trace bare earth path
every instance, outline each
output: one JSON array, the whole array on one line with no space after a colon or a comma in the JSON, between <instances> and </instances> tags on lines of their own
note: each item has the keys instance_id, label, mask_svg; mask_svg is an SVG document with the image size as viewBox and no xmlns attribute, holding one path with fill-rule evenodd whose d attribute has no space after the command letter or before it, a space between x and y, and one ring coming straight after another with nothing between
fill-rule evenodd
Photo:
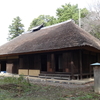
<instances>
[{"instance_id":1,"label":"bare earth path","mask_svg":"<svg viewBox=\"0 0 100 100\"><path fill-rule=\"evenodd\" d=\"M48 82L32 82L32 83L45 85L58 86L66 88L84 88L92 86L94 86L94 82L89 83L85 84L81 85L83 84L78 85L80 84L68 84L60 83Z\"/></svg>"}]
</instances>

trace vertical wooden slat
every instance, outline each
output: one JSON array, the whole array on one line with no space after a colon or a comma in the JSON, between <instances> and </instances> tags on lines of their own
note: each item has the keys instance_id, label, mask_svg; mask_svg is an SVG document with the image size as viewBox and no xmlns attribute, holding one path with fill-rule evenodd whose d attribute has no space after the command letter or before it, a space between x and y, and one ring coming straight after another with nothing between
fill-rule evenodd
<instances>
[{"instance_id":1,"label":"vertical wooden slat","mask_svg":"<svg viewBox=\"0 0 100 100\"><path fill-rule=\"evenodd\" d=\"M65 72L69 72L70 71L69 67L70 69L70 64L69 66L70 60L70 56L68 52L64 53L63 54L63 71Z\"/></svg>"},{"instance_id":2,"label":"vertical wooden slat","mask_svg":"<svg viewBox=\"0 0 100 100\"><path fill-rule=\"evenodd\" d=\"M28 74L29 76L29 56L27 55L26 57L27 63Z\"/></svg>"},{"instance_id":3,"label":"vertical wooden slat","mask_svg":"<svg viewBox=\"0 0 100 100\"><path fill-rule=\"evenodd\" d=\"M78 51L74 51L73 54L73 59L74 69L74 73L77 73L78 75L79 69L79 52Z\"/></svg>"},{"instance_id":4,"label":"vertical wooden slat","mask_svg":"<svg viewBox=\"0 0 100 100\"><path fill-rule=\"evenodd\" d=\"M29 69L33 69L34 67L34 56L33 55L29 55Z\"/></svg>"},{"instance_id":5,"label":"vertical wooden slat","mask_svg":"<svg viewBox=\"0 0 100 100\"><path fill-rule=\"evenodd\" d=\"M1 70L1 63L0 65L0 72Z\"/></svg>"},{"instance_id":6,"label":"vertical wooden slat","mask_svg":"<svg viewBox=\"0 0 100 100\"><path fill-rule=\"evenodd\" d=\"M74 78L74 68L73 61L71 61L71 74L73 80Z\"/></svg>"},{"instance_id":7,"label":"vertical wooden slat","mask_svg":"<svg viewBox=\"0 0 100 100\"><path fill-rule=\"evenodd\" d=\"M19 64L18 60L17 60L13 61L13 63L12 72L18 74L18 70Z\"/></svg>"},{"instance_id":8,"label":"vertical wooden slat","mask_svg":"<svg viewBox=\"0 0 100 100\"><path fill-rule=\"evenodd\" d=\"M51 54L48 54L47 57L47 72L48 72L52 71L49 69L53 68L51 66Z\"/></svg>"},{"instance_id":9,"label":"vertical wooden slat","mask_svg":"<svg viewBox=\"0 0 100 100\"><path fill-rule=\"evenodd\" d=\"M6 67L6 71L9 73L14 73L12 72L13 66L13 62L12 64L8 64L7 62Z\"/></svg>"},{"instance_id":10,"label":"vertical wooden slat","mask_svg":"<svg viewBox=\"0 0 100 100\"><path fill-rule=\"evenodd\" d=\"M81 49L79 53L80 55L80 79L82 79L82 53Z\"/></svg>"},{"instance_id":11,"label":"vertical wooden slat","mask_svg":"<svg viewBox=\"0 0 100 100\"><path fill-rule=\"evenodd\" d=\"M48 54L47 57L47 72L55 72L55 58L54 54Z\"/></svg>"},{"instance_id":12,"label":"vertical wooden slat","mask_svg":"<svg viewBox=\"0 0 100 100\"><path fill-rule=\"evenodd\" d=\"M97 54L97 55L98 60L96 61L100 62L100 54Z\"/></svg>"},{"instance_id":13,"label":"vertical wooden slat","mask_svg":"<svg viewBox=\"0 0 100 100\"><path fill-rule=\"evenodd\" d=\"M6 61L2 61L1 64L1 71L6 71Z\"/></svg>"},{"instance_id":14,"label":"vertical wooden slat","mask_svg":"<svg viewBox=\"0 0 100 100\"><path fill-rule=\"evenodd\" d=\"M71 59L70 63L71 69L71 74L73 80L74 78L74 69L75 71L74 66L74 60L73 62L74 56L74 52L70 52L70 61Z\"/></svg>"},{"instance_id":15,"label":"vertical wooden slat","mask_svg":"<svg viewBox=\"0 0 100 100\"><path fill-rule=\"evenodd\" d=\"M66 69L67 65L67 58L66 53L63 53L62 58L63 59L62 62L63 68L63 72L69 72L66 70L67 68Z\"/></svg>"},{"instance_id":16,"label":"vertical wooden slat","mask_svg":"<svg viewBox=\"0 0 100 100\"><path fill-rule=\"evenodd\" d=\"M41 60L40 55L34 55L34 69L40 69L41 67Z\"/></svg>"},{"instance_id":17,"label":"vertical wooden slat","mask_svg":"<svg viewBox=\"0 0 100 100\"><path fill-rule=\"evenodd\" d=\"M23 68L23 58L20 57L19 60L19 67L20 69Z\"/></svg>"},{"instance_id":18,"label":"vertical wooden slat","mask_svg":"<svg viewBox=\"0 0 100 100\"><path fill-rule=\"evenodd\" d=\"M38 57L38 61L37 68L35 69L40 69L41 67L41 59L40 55L36 56Z\"/></svg>"},{"instance_id":19,"label":"vertical wooden slat","mask_svg":"<svg viewBox=\"0 0 100 100\"><path fill-rule=\"evenodd\" d=\"M51 61L52 71L55 72L55 55L53 54L51 54Z\"/></svg>"},{"instance_id":20,"label":"vertical wooden slat","mask_svg":"<svg viewBox=\"0 0 100 100\"><path fill-rule=\"evenodd\" d=\"M91 58L91 53L89 51L89 69L90 79L92 74L91 71L92 73L92 69L90 65L91 64L91 60L90 56Z\"/></svg>"}]
</instances>

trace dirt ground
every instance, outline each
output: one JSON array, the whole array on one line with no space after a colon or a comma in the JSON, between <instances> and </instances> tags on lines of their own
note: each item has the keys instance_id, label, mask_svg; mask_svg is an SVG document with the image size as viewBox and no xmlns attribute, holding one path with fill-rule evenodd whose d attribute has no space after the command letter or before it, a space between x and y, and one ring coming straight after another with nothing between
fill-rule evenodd
<instances>
[{"instance_id":1,"label":"dirt ground","mask_svg":"<svg viewBox=\"0 0 100 100\"><path fill-rule=\"evenodd\" d=\"M54 86L58 86L66 88L84 88L92 86L94 86L94 82L92 82L85 84L79 84L81 85L77 84L69 84L65 83L64 85L64 83L60 83L48 82L34 82L32 83L38 84L49 85Z\"/></svg>"},{"instance_id":2,"label":"dirt ground","mask_svg":"<svg viewBox=\"0 0 100 100\"><path fill-rule=\"evenodd\" d=\"M33 77L31 80L27 79L27 81L23 79L25 78L21 77L17 78L19 79L12 77L8 78L1 78L1 84L3 80L4 82L4 83L0 85L0 88L2 92L0 92L1 93L3 94L0 95L0 100L1 100L1 98L3 98L2 100L100 100L100 95L95 93L93 88L94 84L94 82L90 82L86 84L79 84L71 83L71 82L69 83L65 81L63 81L63 82L59 80L58 82L58 80L50 82L51 81L47 82L49 81L34 80ZM9 99L5 99L7 98L9 97ZM31 85L30 83L31 81Z\"/></svg>"}]
</instances>

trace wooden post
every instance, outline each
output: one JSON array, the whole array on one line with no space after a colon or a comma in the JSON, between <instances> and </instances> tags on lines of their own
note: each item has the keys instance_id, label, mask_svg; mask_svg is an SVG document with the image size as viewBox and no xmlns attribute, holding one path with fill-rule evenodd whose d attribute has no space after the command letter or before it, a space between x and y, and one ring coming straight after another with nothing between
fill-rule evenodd
<instances>
[{"instance_id":1,"label":"wooden post","mask_svg":"<svg viewBox=\"0 0 100 100\"><path fill-rule=\"evenodd\" d=\"M92 72L91 74L92 69L90 65L90 79L92 75Z\"/></svg>"},{"instance_id":2,"label":"wooden post","mask_svg":"<svg viewBox=\"0 0 100 100\"><path fill-rule=\"evenodd\" d=\"M34 69L41 69L41 60L40 55L34 55Z\"/></svg>"},{"instance_id":3,"label":"wooden post","mask_svg":"<svg viewBox=\"0 0 100 100\"><path fill-rule=\"evenodd\" d=\"M92 70L91 66L89 66L89 69L90 79L92 75ZM91 55L89 51L89 65L90 63L90 58L91 60L90 56L91 58L90 54Z\"/></svg>"},{"instance_id":4,"label":"wooden post","mask_svg":"<svg viewBox=\"0 0 100 100\"><path fill-rule=\"evenodd\" d=\"M0 64L0 73L1 71L1 62Z\"/></svg>"},{"instance_id":5,"label":"wooden post","mask_svg":"<svg viewBox=\"0 0 100 100\"><path fill-rule=\"evenodd\" d=\"M62 59L64 60L62 60L63 66L63 72L69 72L67 61L67 53L63 53Z\"/></svg>"},{"instance_id":6,"label":"wooden post","mask_svg":"<svg viewBox=\"0 0 100 100\"><path fill-rule=\"evenodd\" d=\"M51 54L51 66L54 73L55 71L55 58L54 54Z\"/></svg>"},{"instance_id":7,"label":"wooden post","mask_svg":"<svg viewBox=\"0 0 100 100\"><path fill-rule=\"evenodd\" d=\"M71 74L73 80L74 78L74 68L73 61L71 61Z\"/></svg>"},{"instance_id":8,"label":"wooden post","mask_svg":"<svg viewBox=\"0 0 100 100\"><path fill-rule=\"evenodd\" d=\"M19 69L23 68L23 58L19 58Z\"/></svg>"},{"instance_id":9,"label":"wooden post","mask_svg":"<svg viewBox=\"0 0 100 100\"><path fill-rule=\"evenodd\" d=\"M100 54L97 54L97 59L98 57L97 61L100 62Z\"/></svg>"},{"instance_id":10,"label":"wooden post","mask_svg":"<svg viewBox=\"0 0 100 100\"><path fill-rule=\"evenodd\" d=\"M51 72L52 67L51 66L51 54L48 54L47 57L47 72Z\"/></svg>"},{"instance_id":11,"label":"wooden post","mask_svg":"<svg viewBox=\"0 0 100 100\"><path fill-rule=\"evenodd\" d=\"M80 58L80 79L82 79L82 51L80 49L80 54L79 52Z\"/></svg>"},{"instance_id":12,"label":"wooden post","mask_svg":"<svg viewBox=\"0 0 100 100\"><path fill-rule=\"evenodd\" d=\"M30 66L29 61L29 56L27 54L27 62L28 74L29 76L29 64Z\"/></svg>"}]
</instances>

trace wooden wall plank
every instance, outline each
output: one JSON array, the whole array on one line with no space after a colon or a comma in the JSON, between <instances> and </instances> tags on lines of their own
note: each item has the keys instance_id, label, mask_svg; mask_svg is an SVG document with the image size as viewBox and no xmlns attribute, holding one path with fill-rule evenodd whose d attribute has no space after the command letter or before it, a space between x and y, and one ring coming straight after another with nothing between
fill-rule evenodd
<instances>
[{"instance_id":1,"label":"wooden wall plank","mask_svg":"<svg viewBox=\"0 0 100 100\"><path fill-rule=\"evenodd\" d=\"M82 66L82 51L80 49L80 79L82 79L82 69L83 71Z\"/></svg>"},{"instance_id":2,"label":"wooden wall plank","mask_svg":"<svg viewBox=\"0 0 100 100\"><path fill-rule=\"evenodd\" d=\"M41 67L41 59L40 55L34 55L34 69L40 69Z\"/></svg>"},{"instance_id":3,"label":"wooden wall plank","mask_svg":"<svg viewBox=\"0 0 100 100\"><path fill-rule=\"evenodd\" d=\"M48 54L47 57L47 72L52 72L51 59L51 54Z\"/></svg>"},{"instance_id":4,"label":"wooden wall plank","mask_svg":"<svg viewBox=\"0 0 100 100\"><path fill-rule=\"evenodd\" d=\"M51 56L51 60L52 72L55 72L55 56L52 52Z\"/></svg>"}]
</instances>

